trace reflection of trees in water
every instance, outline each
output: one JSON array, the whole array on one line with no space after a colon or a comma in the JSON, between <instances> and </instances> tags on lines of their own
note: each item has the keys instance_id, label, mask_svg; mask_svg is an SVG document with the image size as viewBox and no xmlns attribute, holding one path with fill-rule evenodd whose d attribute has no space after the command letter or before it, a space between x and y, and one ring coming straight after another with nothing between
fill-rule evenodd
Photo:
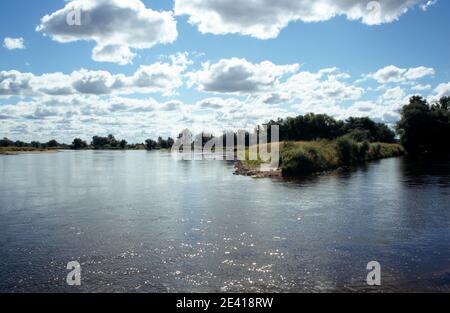
<instances>
[{"instance_id":1,"label":"reflection of trees in water","mask_svg":"<svg viewBox=\"0 0 450 313\"><path fill-rule=\"evenodd\" d=\"M441 187L450 187L450 155L442 156L429 156L411 157L404 157L400 163L400 168L401 172L404 177L404 182L409 185L435 185Z\"/></svg>"}]
</instances>

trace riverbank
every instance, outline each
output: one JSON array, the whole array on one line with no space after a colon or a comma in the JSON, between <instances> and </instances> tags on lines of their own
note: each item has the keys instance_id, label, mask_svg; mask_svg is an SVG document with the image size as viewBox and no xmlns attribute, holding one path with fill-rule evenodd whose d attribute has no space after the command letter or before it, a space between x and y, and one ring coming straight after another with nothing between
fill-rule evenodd
<instances>
[{"instance_id":1,"label":"riverbank","mask_svg":"<svg viewBox=\"0 0 450 313\"><path fill-rule=\"evenodd\" d=\"M260 171L259 169L262 162L258 161L237 161L235 165L235 174L239 175L257 177L282 177L305 176L317 174L337 169L343 167L365 163L370 161L401 156L405 154L405 149L399 144L359 142L346 138L340 138L336 140L328 140L296 142L285 142L281 143L280 152L280 165L277 171Z\"/></svg>"},{"instance_id":2,"label":"riverbank","mask_svg":"<svg viewBox=\"0 0 450 313\"><path fill-rule=\"evenodd\" d=\"M274 171L261 171L259 166L252 164L251 166L248 162L236 161L235 162L235 170L234 174L236 175L253 177L254 178L267 178L271 177L273 178L278 177L282 177L282 172L280 168Z\"/></svg>"},{"instance_id":3,"label":"riverbank","mask_svg":"<svg viewBox=\"0 0 450 313\"><path fill-rule=\"evenodd\" d=\"M46 153L55 153L60 151L57 149L36 148L29 147L0 147L0 155L14 155L25 154Z\"/></svg>"}]
</instances>

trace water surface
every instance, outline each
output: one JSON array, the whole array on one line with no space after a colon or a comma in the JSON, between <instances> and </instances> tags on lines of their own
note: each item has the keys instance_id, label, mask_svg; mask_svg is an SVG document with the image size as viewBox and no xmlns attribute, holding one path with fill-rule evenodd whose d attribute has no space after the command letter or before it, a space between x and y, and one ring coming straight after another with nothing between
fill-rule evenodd
<instances>
[{"instance_id":1,"label":"water surface","mask_svg":"<svg viewBox=\"0 0 450 313\"><path fill-rule=\"evenodd\" d=\"M450 160L415 161L404 158L383 160L353 169L301 180L255 179L233 175L233 165L225 162L209 161L183 162L164 152L127 151L82 151L0 157L0 292L215 292L228 291L233 292L410 291L450 291ZM382 286L375 288L366 285L366 264L376 260L382 265ZM82 287L66 286L67 262L78 260L82 267Z\"/></svg>"}]
</instances>

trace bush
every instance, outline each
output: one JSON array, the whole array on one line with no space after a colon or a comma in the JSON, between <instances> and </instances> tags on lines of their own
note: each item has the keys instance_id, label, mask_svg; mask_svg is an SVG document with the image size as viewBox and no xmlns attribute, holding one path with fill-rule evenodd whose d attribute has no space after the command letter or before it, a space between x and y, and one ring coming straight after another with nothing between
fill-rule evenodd
<instances>
[{"instance_id":1,"label":"bush","mask_svg":"<svg viewBox=\"0 0 450 313\"><path fill-rule=\"evenodd\" d=\"M372 161L373 160L381 158L382 155L381 150L381 145L378 143L374 143L376 144L372 144L369 153L369 157Z\"/></svg>"},{"instance_id":2,"label":"bush","mask_svg":"<svg viewBox=\"0 0 450 313\"><path fill-rule=\"evenodd\" d=\"M336 167L336 164L333 159L333 153L330 152L332 143L323 141L325 142L312 142L296 144L298 143L285 143L281 150L281 165L283 176L302 176L327 170Z\"/></svg>"},{"instance_id":3,"label":"bush","mask_svg":"<svg viewBox=\"0 0 450 313\"><path fill-rule=\"evenodd\" d=\"M359 159L362 160L367 160L368 155L370 150L370 143L368 141L364 141L359 147Z\"/></svg>"},{"instance_id":4,"label":"bush","mask_svg":"<svg viewBox=\"0 0 450 313\"><path fill-rule=\"evenodd\" d=\"M338 139L336 143L339 162L343 165L350 165L356 163L359 159L360 161L360 151L358 143L352 139L346 136L347 137L342 137Z\"/></svg>"},{"instance_id":5,"label":"bush","mask_svg":"<svg viewBox=\"0 0 450 313\"><path fill-rule=\"evenodd\" d=\"M373 160L399 156L403 155L405 151L402 146L397 144L379 143L370 143L366 141L360 143L356 142L348 137L349 136L345 136L338 139L336 143L339 162L342 165L351 165L368 161Z\"/></svg>"},{"instance_id":6,"label":"bush","mask_svg":"<svg viewBox=\"0 0 450 313\"><path fill-rule=\"evenodd\" d=\"M301 176L338 168L338 167L352 165L378 159L404 155L405 151L402 146L397 144L377 143L370 143L366 141L361 143L356 142L347 136L344 136L335 141L331 141L291 142L284 143L281 149L281 167L283 176Z\"/></svg>"},{"instance_id":7,"label":"bush","mask_svg":"<svg viewBox=\"0 0 450 313\"><path fill-rule=\"evenodd\" d=\"M292 150L288 151L282 155L282 162L283 166L282 171L283 171L283 175L287 176L302 175L314 172L313 171L313 162L307 153L302 149Z\"/></svg>"}]
</instances>

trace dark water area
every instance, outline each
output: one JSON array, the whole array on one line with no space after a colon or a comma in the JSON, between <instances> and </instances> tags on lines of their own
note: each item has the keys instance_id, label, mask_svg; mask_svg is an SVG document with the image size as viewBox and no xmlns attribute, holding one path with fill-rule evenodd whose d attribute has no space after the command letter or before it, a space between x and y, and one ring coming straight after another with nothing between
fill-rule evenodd
<instances>
[{"instance_id":1,"label":"dark water area","mask_svg":"<svg viewBox=\"0 0 450 313\"><path fill-rule=\"evenodd\" d=\"M181 162L168 153L137 151L82 151L0 157L0 292L278 292L433 291L450 292L450 158L422 159L397 158L378 161L363 166L299 180L269 179L255 179L233 175L233 164L215 161ZM72 287L66 285L67 265L70 261L78 261L82 268L82 286ZM378 261L382 268L382 286L370 288L366 282L369 261Z\"/></svg>"}]
</instances>

